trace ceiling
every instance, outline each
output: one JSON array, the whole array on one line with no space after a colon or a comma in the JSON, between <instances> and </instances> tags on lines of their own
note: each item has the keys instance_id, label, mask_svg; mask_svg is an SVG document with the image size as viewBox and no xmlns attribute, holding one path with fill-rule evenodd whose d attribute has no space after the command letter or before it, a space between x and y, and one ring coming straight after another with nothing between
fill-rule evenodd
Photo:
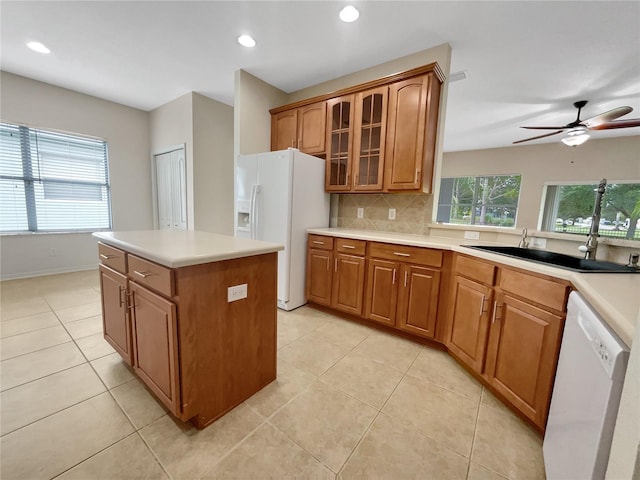
<instances>
[{"instance_id":1,"label":"ceiling","mask_svg":"<svg viewBox=\"0 0 640 480\"><path fill-rule=\"evenodd\" d=\"M4 1L0 2L0 67L6 71L149 111L192 90L232 106L235 70L242 69L285 91L290 92L447 42L452 46L451 72L468 70L468 79L450 84L446 117L444 151L454 151L511 146L512 141L538 134L520 129L519 125L563 125L575 120L574 101L588 99L582 120L621 105L631 106L635 111L623 118L640 118L640 2L580 1L468 1L353 1L360 11L360 20L348 25L339 20L337 13L348 2L314 1L197 1ZM592 138L640 134L640 127L592 132ZM49 55L36 54L25 46L29 40L38 40L52 49ZM246 49L235 42L240 33L249 33L258 41L255 49ZM559 142L560 135L528 143Z\"/></svg>"}]
</instances>

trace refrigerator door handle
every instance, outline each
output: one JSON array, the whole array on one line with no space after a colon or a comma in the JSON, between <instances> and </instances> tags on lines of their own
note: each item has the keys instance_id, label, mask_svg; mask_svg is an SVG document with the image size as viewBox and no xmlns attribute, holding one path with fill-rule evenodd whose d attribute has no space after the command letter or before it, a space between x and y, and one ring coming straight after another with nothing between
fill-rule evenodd
<instances>
[{"instance_id":1,"label":"refrigerator door handle","mask_svg":"<svg viewBox=\"0 0 640 480\"><path fill-rule=\"evenodd\" d=\"M251 239L257 239L258 218L257 213L257 198L259 191L259 185L255 184L251 186L252 188L250 200L250 221L251 235Z\"/></svg>"}]
</instances>

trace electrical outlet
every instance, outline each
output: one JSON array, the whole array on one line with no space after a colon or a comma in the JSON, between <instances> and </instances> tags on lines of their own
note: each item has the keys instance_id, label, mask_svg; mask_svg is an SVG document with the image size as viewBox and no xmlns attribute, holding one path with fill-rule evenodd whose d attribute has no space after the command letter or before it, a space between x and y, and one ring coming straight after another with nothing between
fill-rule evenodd
<instances>
[{"instance_id":1,"label":"electrical outlet","mask_svg":"<svg viewBox=\"0 0 640 480\"><path fill-rule=\"evenodd\" d=\"M546 238L532 237L530 242L530 246L539 248L543 249L546 248Z\"/></svg>"},{"instance_id":2,"label":"electrical outlet","mask_svg":"<svg viewBox=\"0 0 640 480\"><path fill-rule=\"evenodd\" d=\"M389 208L388 215L388 219L391 220L395 220L396 218L396 209L392 208Z\"/></svg>"},{"instance_id":3,"label":"electrical outlet","mask_svg":"<svg viewBox=\"0 0 640 480\"><path fill-rule=\"evenodd\" d=\"M476 231L465 231L464 234L464 238L467 239L478 240L480 237L480 233Z\"/></svg>"},{"instance_id":4,"label":"electrical outlet","mask_svg":"<svg viewBox=\"0 0 640 480\"><path fill-rule=\"evenodd\" d=\"M364 208L360 207L358 207L357 210L357 217L358 219L362 219L364 216Z\"/></svg>"},{"instance_id":5,"label":"electrical outlet","mask_svg":"<svg viewBox=\"0 0 640 480\"><path fill-rule=\"evenodd\" d=\"M235 285L237 286L228 287L228 303L246 298L247 298L247 284Z\"/></svg>"}]
</instances>

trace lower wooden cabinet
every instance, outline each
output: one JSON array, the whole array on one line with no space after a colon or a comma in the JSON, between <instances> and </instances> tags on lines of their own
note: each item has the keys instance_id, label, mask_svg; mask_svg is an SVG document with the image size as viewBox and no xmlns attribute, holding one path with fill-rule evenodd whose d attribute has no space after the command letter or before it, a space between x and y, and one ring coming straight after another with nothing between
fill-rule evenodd
<instances>
[{"instance_id":1,"label":"lower wooden cabinet","mask_svg":"<svg viewBox=\"0 0 640 480\"><path fill-rule=\"evenodd\" d=\"M548 407L556 369L564 318L502 293L497 293L496 298L495 309L488 342L485 374L490 384L522 413L541 427L545 425L548 412Z\"/></svg>"},{"instance_id":2,"label":"lower wooden cabinet","mask_svg":"<svg viewBox=\"0 0 640 480\"><path fill-rule=\"evenodd\" d=\"M127 364L132 365L132 344L130 318L127 306L127 277L103 265L99 265L99 274L101 290L103 328L104 338L121 356Z\"/></svg>"},{"instance_id":3,"label":"lower wooden cabinet","mask_svg":"<svg viewBox=\"0 0 640 480\"><path fill-rule=\"evenodd\" d=\"M307 297L309 301L327 306L331 305L332 285L333 259L333 254L331 251L310 249L307 255L307 264L306 268L307 274L306 287Z\"/></svg>"},{"instance_id":4,"label":"lower wooden cabinet","mask_svg":"<svg viewBox=\"0 0 640 480\"><path fill-rule=\"evenodd\" d=\"M397 328L427 338L434 338L438 309L438 304L440 288L440 271L416 265L403 265L399 282L399 290Z\"/></svg>"},{"instance_id":5,"label":"lower wooden cabinet","mask_svg":"<svg viewBox=\"0 0 640 480\"><path fill-rule=\"evenodd\" d=\"M332 284L332 301L331 306L336 309L356 315L362 314L365 271L365 258L358 256L340 253L336 253L334 260L334 268Z\"/></svg>"},{"instance_id":6,"label":"lower wooden cabinet","mask_svg":"<svg viewBox=\"0 0 640 480\"><path fill-rule=\"evenodd\" d=\"M133 296L132 303L134 368L136 372L145 383L174 415L180 415L180 389L178 370L178 336L176 312L176 305L162 297L131 281L130 290Z\"/></svg>"},{"instance_id":7,"label":"lower wooden cabinet","mask_svg":"<svg viewBox=\"0 0 640 480\"><path fill-rule=\"evenodd\" d=\"M377 259L369 259L366 302L366 310L365 314L366 318L391 326L395 326L396 320L397 301L398 291L396 287L396 280L398 267L398 263Z\"/></svg>"}]
</instances>

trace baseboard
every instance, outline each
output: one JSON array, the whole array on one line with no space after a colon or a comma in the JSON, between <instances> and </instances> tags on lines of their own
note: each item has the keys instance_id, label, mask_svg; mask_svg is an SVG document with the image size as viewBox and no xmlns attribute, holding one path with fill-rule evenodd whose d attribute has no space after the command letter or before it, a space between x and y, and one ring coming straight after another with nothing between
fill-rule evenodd
<instances>
[{"instance_id":1,"label":"baseboard","mask_svg":"<svg viewBox=\"0 0 640 480\"><path fill-rule=\"evenodd\" d=\"M97 270L97 265L93 264L91 265L84 265L71 267L67 267L44 270L29 272L22 272L5 275L0 272L0 281L4 281L11 280L29 278L43 276L66 273L81 272L79 271Z\"/></svg>"}]
</instances>

